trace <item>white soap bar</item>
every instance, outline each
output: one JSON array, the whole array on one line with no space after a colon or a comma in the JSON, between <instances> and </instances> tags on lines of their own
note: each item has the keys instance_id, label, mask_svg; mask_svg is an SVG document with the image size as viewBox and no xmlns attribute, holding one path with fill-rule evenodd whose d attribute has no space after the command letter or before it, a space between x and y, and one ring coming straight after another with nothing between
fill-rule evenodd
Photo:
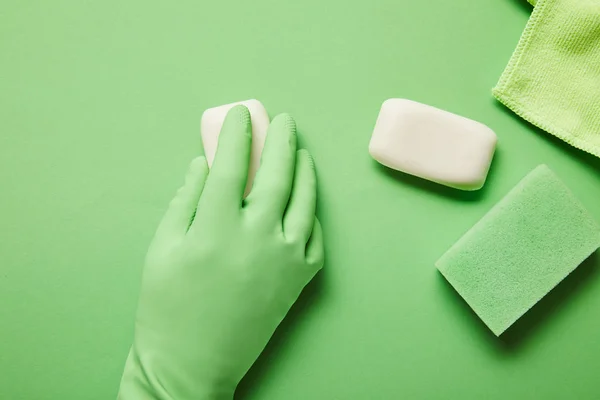
<instances>
[{"instance_id":1,"label":"white soap bar","mask_svg":"<svg viewBox=\"0 0 600 400\"><path fill-rule=\"evenodd\" d=\"M201 121L201 133L205 154L209 167L211 167L217 149L218 139L223 123L228 111L236 105L241 104L247 107L251 115L252 133L252 147L249 168L249 172L245 195L249 193L256 173L259 167L261 154L263 149L270 120L266 110L260 101L253 99L244 101L228 104L213 108L208 109L203 113Z\"/></svg>"},{"instance_id":2,"label":"white soap bar","mask_svg":"<svg viewBox=\"0 0 600 400\"><path fill-rule=\"evenodd\" d=\"M427 105L404 99L389 99L383 103L370 141L369 150L372 157L385 166L441 184L463 190L476 190L481 188L485 182L497 141L496 135L490 128L476 121L442 110Z\"/></svg>"}]
</instances>

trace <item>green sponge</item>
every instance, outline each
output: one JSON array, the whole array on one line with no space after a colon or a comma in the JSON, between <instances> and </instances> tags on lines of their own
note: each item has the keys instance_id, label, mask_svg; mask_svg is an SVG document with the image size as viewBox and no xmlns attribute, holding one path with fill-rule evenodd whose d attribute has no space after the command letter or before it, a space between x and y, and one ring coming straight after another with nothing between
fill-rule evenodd
<instances>
[{"instance_id":1,"label":"green sponge","mask_svg":"<svg viewBox=\"0 0 600 400\"><path fill-rule=\"evenodd\" d=\"M499 336L597 249L600 245L600 227L569 190L547 166L541 165L528 174L519 184L437 261L436 267L490 329Z\"/></svg>"}]
</instances>

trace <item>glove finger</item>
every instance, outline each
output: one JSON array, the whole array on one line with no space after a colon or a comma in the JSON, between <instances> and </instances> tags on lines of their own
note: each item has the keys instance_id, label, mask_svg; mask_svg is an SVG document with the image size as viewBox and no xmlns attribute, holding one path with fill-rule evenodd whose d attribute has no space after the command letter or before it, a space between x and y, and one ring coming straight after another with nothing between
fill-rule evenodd
<instances>
[{"instance_id":1,"label":"glove finger","mask_svg":"<svg viewBox=\"0 0 600 400\"><path fill-rule=\"evenodd\" d=\"M324 241L322 229L321 225L318 219L315 216L314 220L314 224L311 236L306 246L306 260L308 265L314 268L315 273L323 267L324 261Z\"/></svg>"},{"instance_id":2,"label":"glove finger","mask_svg":"<svg viewBox=\"0 0 600 400\"><path fill-rule=\"evenodd\" d=\"M297 142L296 137L296 127L294 119L289 114L281 114L274 118L269 127L264 148L261 157L261 163L254 181L252 190L246 200L246 204L250 207L261 208L265 215L269 215L276 220L281 221L290 196L294 174Z\"/></svg>"},{"instance_id":3,"label":"glove finger","mask_svg":"<svg viewBox=\"0 0 600 400\"><path fill-rule=\"evenodd\" d=\"M208 166L205 156L199 156L192 161L185 179L184 185L179 189L170 204L161 222L157 231L157 235L164 237L171 237L175 235L184 235L187 231L191 223L196 210L197 203L202 193L208 174Z\"/></svg>"},{"instance_id":4,"label":"glove finger","mask_svg":"<svg viewBox=\"0 0 600 400\"><path fill-rule=\"evenodd\" d=\"M283 221L283 229L286 238L293 241L300 241L307 243L312 231L314 225L317 193L317 182L313 159L307 150L302 149L297 152L294 179L290 198Z\"/></svg>"},{"instance_id":5,"label":"glove finger","mask_svg":"<svg viewBox=\"0 0 600 400\"><path fill-rule=\"evenodd\" d=\"M216 152L206 185L203 199L214 204L230 204L236 207L241 207L243 195L247 180L251 147L252 126L250 113L244 105L237 105L228 112L219 135Z\"/></svg>"}]
</instances>

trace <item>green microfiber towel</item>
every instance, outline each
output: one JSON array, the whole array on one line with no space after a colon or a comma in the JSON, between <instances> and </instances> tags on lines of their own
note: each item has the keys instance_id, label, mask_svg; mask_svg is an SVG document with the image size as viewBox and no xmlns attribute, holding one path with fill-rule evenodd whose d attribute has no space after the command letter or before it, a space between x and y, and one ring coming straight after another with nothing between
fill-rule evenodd
<instances>
[{"instance_id":1,"label":"green microfiber towel","mask_svg":"<svg viewBox=\"0 0 600 400\"><path fill-rule=\"evenodd\" d=\"M437 261L436 267L490 329L499 336L589 256L600 246L600 227L569 190L547 166L542 165L532 171L487 214Z\"/></svg>"},{"instance_id":2,"label":"green microfiber towel","mask_svg":"<svg viewBox=\"0 0 600 400\"><path fill-rule=\"evenodd\" d=\"M535 7L516 50L493 92L497 99L521 117L542 129L578 148L600 157L600 0L529 0Z\"/></svg>"}]
</instances>

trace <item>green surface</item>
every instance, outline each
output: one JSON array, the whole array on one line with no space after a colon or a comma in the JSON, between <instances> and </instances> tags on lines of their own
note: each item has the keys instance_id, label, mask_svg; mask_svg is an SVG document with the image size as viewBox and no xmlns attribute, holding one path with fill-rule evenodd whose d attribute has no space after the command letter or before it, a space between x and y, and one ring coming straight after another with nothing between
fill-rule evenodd
<instances>
[{"instance_id":1,"label":"green surface","mask_svg":"<svg viewBox=\"0 0 600 400\"><path fill-rule=\"evenodd\" d=\"M297 119L301 142L315 157L319 178L319 216L325 231L326 264L238 391L238 399L533 399L598 399L600 280L600 256L592 257L499 340L480 321L434 267L434 262L524 176L539 163L547 163L600 221L600 160L581 153L518 119L494 100L490 92L511 56L532 9L519 0L459 0L350 2L309 0L296 2L258 0L250 2L21 1L0 5L0 324L0 399L114 399L131 339L143 259L154 230L200 144L199 121L204 108L253 97L261 100L272 116L287 110ZM486 186L481 192L465 194L387 171L370 158L367 145L382 101L390 97L404 97L443 108L486 123L498 133L499 145Z\"/></svg>"},{"instance_id":2,"label":"green surface","mask_svg":"<svg viewBox=\"0 0 600 400\"><path fill-rule=\"evenodd\" d=\"M507 195L436 262L438 269L488 327L497 335L501 334L520 318L594 252L600 247L600 226L581 205L561 180L545 165L540 165L520 181Z\"/></svg>"}]
</instances>

